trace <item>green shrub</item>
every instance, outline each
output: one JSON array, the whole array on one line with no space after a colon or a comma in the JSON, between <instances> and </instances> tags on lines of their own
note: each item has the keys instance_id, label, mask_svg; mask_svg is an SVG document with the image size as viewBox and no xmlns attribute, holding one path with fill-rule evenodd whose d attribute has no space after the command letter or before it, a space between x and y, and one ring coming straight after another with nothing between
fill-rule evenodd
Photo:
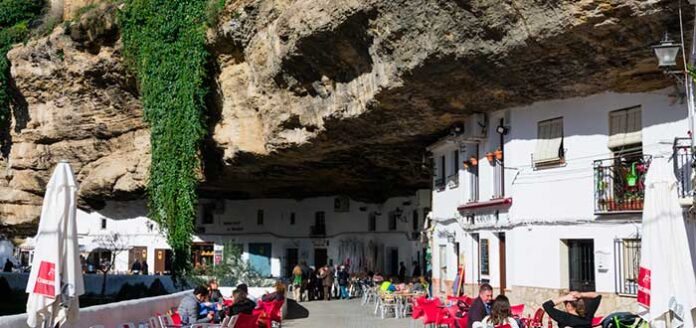
<instances>
[{"instance_id":1,"label":"green shrub","mask_svg":"<svg viewBox=\"0 0 696 328\"><path fill-rule=\"evenodd\" d=\"M20 22L34 19L41 11L44 6L45 1L41 0L0 0L0 29L10 27Z\"/></svg>"}]
</instances>

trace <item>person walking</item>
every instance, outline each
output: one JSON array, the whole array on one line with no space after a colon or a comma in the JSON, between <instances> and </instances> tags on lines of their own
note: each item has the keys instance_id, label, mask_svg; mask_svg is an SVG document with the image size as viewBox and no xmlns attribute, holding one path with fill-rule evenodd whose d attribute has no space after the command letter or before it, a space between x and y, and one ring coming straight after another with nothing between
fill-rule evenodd
<instances>
[{"instance_id":1,"label":"person walking","mask_svg":"<svg viewBox=\"0 0 696 328\"><path fill-rule=\"evenodd\" d=\"M293 296L293 299L298 302L302 301L301 297L302 297L301 291L302 281L303 281L302 276L302 269L300 265L298 264L293 268L292 273Z\"/></svg>"},{"instance_id":2,"label":"person walking","mask_svg":"<svg viewBox=\"0 0 696 328\"><path fill-rule=\"evenodd\" d=\"M479 290L479 295L473 302L469 310L468 315L469 318L467 324L467 328L472 328L472 325L476 322L481 322L483 319L485 317L491 313L491 302L493 293L491 285L487 284L481 284Z\"/></svg>"},{"instance_id":3,"label":"person walking","mask_svg":"<svg viewBox=\"0 0 696 328\"><path fill-rule=\"evenodd\" d=\"M341 266L338 272L338 281L340 292L340 298L343 299L348 299L349 297L347 288L349 276L348 272L346 272L345 266Z\"/></svg>"},{"instance_id":4,"label":"person walking","mask_svg":"<svg viewBox=\"0 0 696 328\"><path fill-rule=\"evenodd\" d=\"M14 264L12 262L8 257L4 265L3 272L12 272L14 267Z\"/></svg>"},{"instance_id":5,"label":"person walking","mask_svg":"<svg viewBox=\"0 0 696 328\"><path fill-rule=\"evenodd\" d=\"M321 277L323 288L324 296L324 300L328 301L331 300L331 290L334 283L334 279L332 271L330 270L328 265L324 267L323 266L321 273Z\"/></svg>"},{"instance_id":6,"label":"person walking","mask_svg":"<svg viewBox=\"0 0 696 328\"><path fill-rule=\"evenodd\" d=\"M418 262L416 261L412 261L413 269L411 277L413 277L417 278L421 276L421 268Z\"/></svg>"}]
</instances>

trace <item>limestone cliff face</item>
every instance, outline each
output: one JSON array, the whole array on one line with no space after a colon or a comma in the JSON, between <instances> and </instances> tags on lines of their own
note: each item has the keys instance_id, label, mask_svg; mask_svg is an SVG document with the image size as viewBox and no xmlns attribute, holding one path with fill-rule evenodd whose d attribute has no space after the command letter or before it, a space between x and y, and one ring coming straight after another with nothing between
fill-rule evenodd
<instances>
[{"instance_id":1,"label":"limestone cliff face","mask_svg":"<svg viewBox=\"0 0 696 328\"><path fill-rule=\"evenodd\" d=\"M335 193L375 199L428 186L428 171L422 168L424 149L439 133L471 112L489 111L540 100L582 95L606 90L641 91L664 87L669 83L656 68L649 48L666 30L677 31L676 4L666 0L341 0L229 0L217 27L209 31L209 46L212 52L209 118L210 136L204 146L206 176L201 186L202 194L229 197L291 197ZM15 48L9 55L17 94L11 138L4 154L4 179L0 181L0 218L6 225L36 220L42 191L53 163L63 158L71 161L82 184L80 194L86 205L99 206L95 200L142 196L149 164L148 135L134 83L123 66L113 5L104 5L71 24L67 31L60 27L52 35Z\"/></svg>"}]
</instances>

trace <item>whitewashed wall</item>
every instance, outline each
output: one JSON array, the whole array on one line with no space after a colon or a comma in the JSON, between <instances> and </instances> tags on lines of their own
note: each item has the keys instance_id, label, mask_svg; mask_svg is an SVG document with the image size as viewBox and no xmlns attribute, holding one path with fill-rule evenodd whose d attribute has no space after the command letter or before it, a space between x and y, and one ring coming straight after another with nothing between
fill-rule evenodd
<instances>
[{"instance_id":1,"label":"whitewashed wall","mask_svg":"<svg viewBox=\"0 0 696 328\"><path fill-rule=\"evenodd\" d=\"M422 190L412 196L391 198L380 204L367 203L350 200L348 212L335 212L334 207L335 197L320 197L301 200L275 199L232 200L222 201L224 209L214 213L212 224L204 224L202 218L203 212L201 208L196 224L197 228L203 228L205 232L194 236L194 241L213 242L220 245L227 243L242 243L244 250L243 257L248 258L248 243L272 243L271 273L274 277L283 274L286 248L299 248L299 260L306 260L309 265L314 264L314 247L327 248L329 260L338 261L338 246L340 241L351 239L367 242L372 241L380 244L386 249L396 247L399 251L399 262L404 262L409 273L412 269L411 264L423 249L421 242L412 238L413 226L413 211L418 212L418 229L422 228L427 209L431 206L429 190ZM144 201L108 202L104 209L93 212L78 211L78 232L81 245L88 249L94 248L101 236L119 234L118 244L127 248L138 246L147 247L147 259L150 273L155 269L155 248L169 249L166 239L155 222L147 218L146 205ZM310 226L315 225L315 214L318 210L325 212L326 236L321 238L309 238ZM117 256L114 272L127 272L130 266L128 250L122 250ZM389 212L400 208L404 220L397 220L396 230L389 230L388 224ZM368 231L368 216L374 212L382 213L377 218L375 232ZM264 210L263 225L257 225L257 210ZM295 225L290 225L290 213L295 213ZM219 201L202 199L201 205ZM106 229L102 229L102 219L106 219ZM385 255L383 267L387 267L388 259Z\"/></svg>"},{"instance_id":2,"label":"whitewashed wall","mask_svg":"<svg viewBox=\"0 0 696 328\"><path fill-rule=\"evenodd\" d=\"M476 225L466 226L468 234L461 227L465 220L455 209L468 200L468 172L460 171L460 185L457 189L433 190L433 216L436 221L446 220L435 228L433 247L433 277L439 280L437 245L448 243L443 234L438 235L437 230L455 232L466 263L466 283L472 283L488 278L494 287L499 286L499 256L497 232L506 232L506 285L554 288L568 288L567 249L563 245L563 239L594 239L596 291L614 293L614 239L636 237L640 230L640 214L617 216L598 216L594 214L594 182L593 161L612 157L608 147L609 111L641 105L643 153L647 155L671 155L673 138L686 136L688 131L686 104L672 103L671 89L646 93L630 94L604 93L583 97L541 102L496 112L490 115L488 139L479 146L479 199L484 202L492 196L493 168L485 159L484 154L497 148L499 137L495 130L500 117L509 117L510 131L505 137L505 197L512 197L513 204L508 210L502 209L497 218L489 212L482 212L476 215ZM567 165L534 171L531 160L536 144L537 122L563 116L564 144ZM490 273L487 277L478 274L478 244L470 236L470 232L478 232L481 238L489 238ZM444 153L449 154L457 145L440 141L431 148L435 159ZM454 280L456 256L450 253L447 280ZM469 157L462 154L462 161Z\"/></svg>"}]
</instances>

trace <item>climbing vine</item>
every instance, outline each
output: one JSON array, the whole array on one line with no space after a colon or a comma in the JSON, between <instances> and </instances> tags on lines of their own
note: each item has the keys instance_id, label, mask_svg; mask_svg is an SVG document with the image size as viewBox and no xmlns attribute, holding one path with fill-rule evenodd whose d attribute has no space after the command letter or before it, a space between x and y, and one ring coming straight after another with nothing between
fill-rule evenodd
<instances>
[{"instance_id":1,"label":"climbing vine","mask_svg":"<svg viewBox=\"0 0 696 328\"><path fill-rule=\"evenodd\" d=\"M9 90L10 86L10 64L7 58L7 53L13 44L19 43L25 41L29 35L29 23L38 17L44 5L44 0L0 0L0 133L4 131L8 128L10 119L10 103L11 99Z\"/></svg>"},{"instance_id":2,"label":"climbing vine","mask_svg":"<svg viewBox=\"0 0 696 328\"><path fill-rule=\"evenodd\" d=\"M206 17L207 2L203 0L127 0L120 16L121 31L127 63L135 70L144 108L145 118L151 129L151 164L149 182L147 189L149 202L149 216L161 225L174 252L173 269L176 275L184 274L189 268L190 247L197 207L197 176L201 169L199 147L205 132L203 116L206 90L204 83L208 53L205 47Z\"/></svg>"}]
</instances>

